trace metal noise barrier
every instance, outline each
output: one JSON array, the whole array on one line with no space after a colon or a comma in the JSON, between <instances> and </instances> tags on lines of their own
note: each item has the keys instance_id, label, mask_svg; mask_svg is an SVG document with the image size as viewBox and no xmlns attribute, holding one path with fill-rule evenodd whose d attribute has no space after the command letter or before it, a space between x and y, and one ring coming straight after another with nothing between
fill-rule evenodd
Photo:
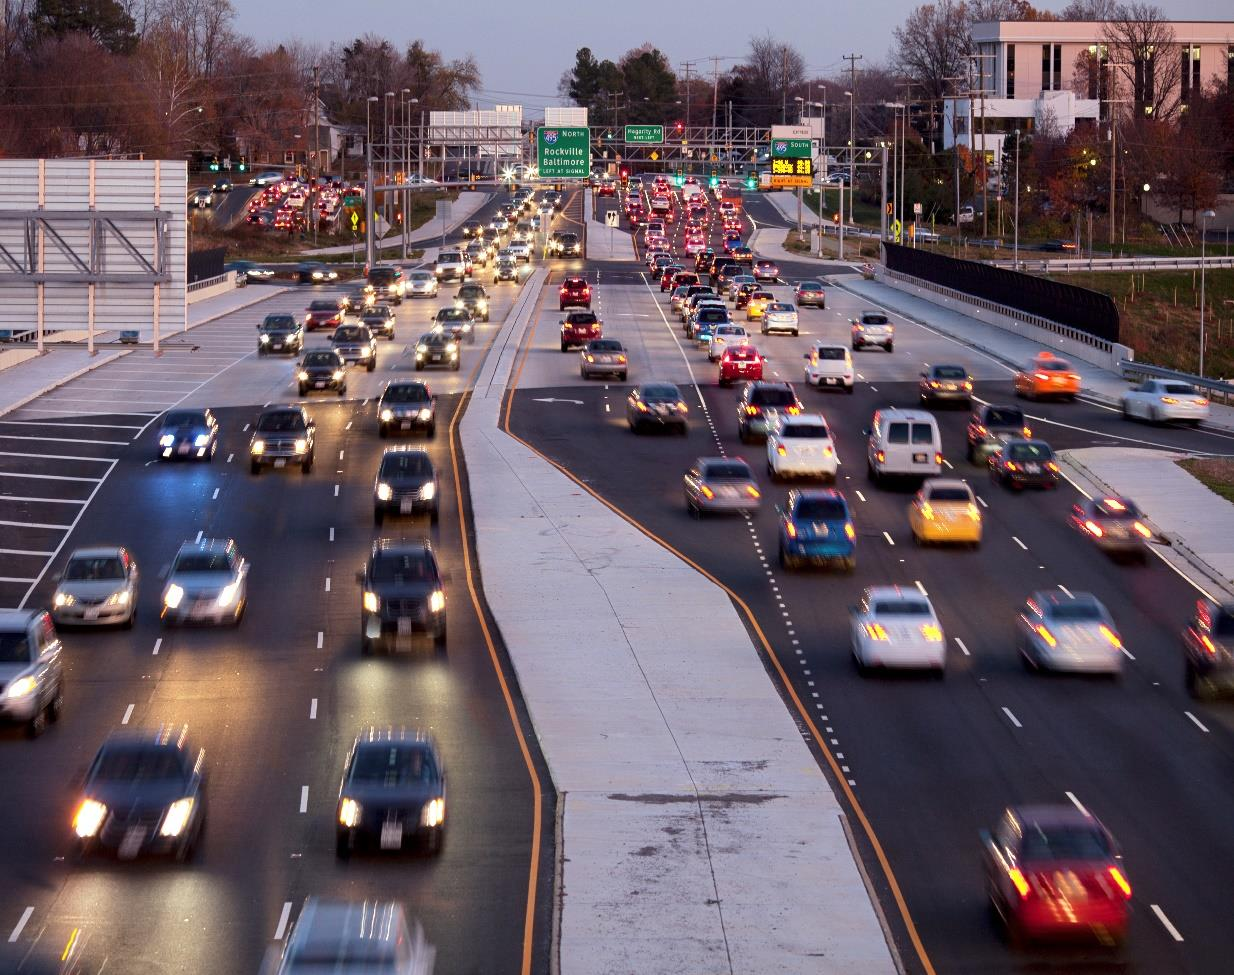
<instances>
[{"instance_id":1,"label":"metal noise barrier","mask_svg":"<svg viewBox=\"0 0 1234 975\"><path fill-rule=\"evenodd\" d=\"M224 267L225 247L212 248L192 251L187 254L187 283L192 283L219 276L224 273Z\"/></svg>"}]
</instances>

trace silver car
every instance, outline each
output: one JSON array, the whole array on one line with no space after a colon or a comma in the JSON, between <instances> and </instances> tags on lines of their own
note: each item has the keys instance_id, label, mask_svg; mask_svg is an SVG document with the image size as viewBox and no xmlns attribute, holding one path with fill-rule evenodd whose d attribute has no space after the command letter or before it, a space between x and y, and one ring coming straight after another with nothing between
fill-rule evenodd
<instances>
[{"instance_id":1,"label":"silver car","mask_svg":"<svg viewBox=\"0 0 1234 975\"><path fill-rule=\"evenodd\" d=\"M795 306L790 303L782 302L771 302L766 305L761 323L761 334L768 334L778 331L791 333L794 337L799 334L798 312Z\"/></svg>"},{"instance_id":2,"label":"silver car","mask_svg":"<svg viewBox=\"0 0 1234 975\"><path fill-rule=\"evenodd\" d=\"M436 277L432 272L424 270L412 270L407 273L406 284L406 294L415 297L437 297L439 290L439 285Z\"/></svg>"},{"instance_id":3,"label":"silver car","mask_svg":"<svg viewBox=\"0 0 1234 975\"><path fill-rule=\"evenodd\" d=\"M52 603L52 615L56 623L62 625L120 625L131 629L137 613L138 575L137 563L124 547L107 546L77 549L71 554L63 572L59 577Z\"/></svg>"},{"instance_id":4,"label":"silver car","mask_svg":"<svg viewBox=\"0 0 1234 975\"><path fill-rule=\"evenodd\" d=\"M170 568L162 598L162 617L165 624L197 622L238 625L243 615L247 599L247 579L249 564L241 556L233 540L204 538L199 541L183 543Z\"/></svg>"},{"instance_id":5,"label":"silver car","mask_svg":"<svg viewBox=\"0 0 1234 975\"><path fill-rule=\"evenodd\" d=\"M612 375L624 382L628 377L628 358L622 345L618 340L601 338L589 341L580 353L580 374L582 378L589 379L594 376Z\"/></svg>"},{"instance_id":6,"label":"silver car","mask_svg":"<svg viewBox=\"0 0 1234 975\"><path fill-rule=\"evenodd\" d=\"M44 611L16 610L0 612L0 722L25 723L29 737L36 737L44 731L48 722L58 720L63 706L63 669L61 657L61 643L56 633L50 614Z\"/></svg>"},{"instance_id":7,"label":"silver car","mask_svg":"<svg viewBox=\"0 0 1234 975\"><path fill-rule=\"evenodd\" d=\"M1121 674L1124 654L1121 640L1104 605L1092 594L1081 592L1071 593L1060 590L1034 591L1026 601L1017 622L1017 648L1028 668L1107 674L1114 676Z\"/></svg>"},{"instance_id":8,"label":"silver car","mask_svg":"<svg viewBox=\"0 0 1234 975\"><path fill-rule=\"evenodd\" d=\"M747 284L752 285L757 285L757 280L753 275L744 274L734 276L729 282L726 297L728 301L735 304L737 296L743 286Z\"/></svg>"},{"instance_id":9,"label":"silver car","mask_svg":"<svg viewBox=\"0 0 1234 975\"><path fill-rule=\"evenodd\" d=\"M308 898L287 939L277 971L278 975L370 975L432 975L435 962L435 948L427 942L421 924L415 920L410 927L401 903L370 901L356 902L326 901Z\"/></svg>"},{"instance_id":10,"label":"silver car","mask_svg":"<svg viewBox=\"0 0 1234 975\"><path fill-rule=\"evenodd\" d=\"M750 469L743 459L711 457L698 459L684 476L683 483L687 510L696 518L705 513L725 511L756 511L761 503L761 493Z\"/></svg>"}]
</instances>

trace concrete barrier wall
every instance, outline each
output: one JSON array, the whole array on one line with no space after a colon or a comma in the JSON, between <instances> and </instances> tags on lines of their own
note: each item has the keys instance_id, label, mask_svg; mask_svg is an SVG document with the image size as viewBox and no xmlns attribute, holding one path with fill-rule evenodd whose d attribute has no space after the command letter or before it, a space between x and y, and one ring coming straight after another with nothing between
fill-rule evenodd
<instances>
[{"instance_id":1,"label":"concrete barrier wall","mask_svg":"<svg viewBox=\"0 0 1234 975\"><path fill-rule=\"evenodd\" d=\"M187 286L187 303L191 305L201 300L229 292L236 288L236 272L226 272L225 274L215 277L192 283Z\"/></svg>"}]
</instances>

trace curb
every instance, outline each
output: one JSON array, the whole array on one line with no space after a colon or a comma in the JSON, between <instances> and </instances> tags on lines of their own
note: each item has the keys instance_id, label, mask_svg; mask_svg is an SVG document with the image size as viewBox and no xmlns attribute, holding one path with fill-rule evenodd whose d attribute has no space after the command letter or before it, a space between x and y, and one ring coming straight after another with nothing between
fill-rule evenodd
<instances>
[{"instance_id":1,"label":"curb","mask_svg":"<svg viewBox=\"0 0 1234 975\"><path fill-rule=\"evenodd\" d=\"M60 377L33 393L12 404L0 408L0 418L21 408L36 399L100 367L130 354L133 350L124 350L108 354L67 375Z\"/></svg>"}]
</instances>

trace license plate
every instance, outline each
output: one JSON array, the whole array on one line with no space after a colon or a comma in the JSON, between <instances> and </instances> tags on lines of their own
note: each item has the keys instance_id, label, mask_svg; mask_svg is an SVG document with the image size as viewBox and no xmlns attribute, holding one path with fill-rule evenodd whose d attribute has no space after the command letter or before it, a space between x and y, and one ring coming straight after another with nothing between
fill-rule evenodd
<instances>
[{"instance_id":1,"label":"license plate","mask_svg":"<svg viewBox=\"0 0 1234 975\"><path fill-rule=\"evenodd\" d=\"M314 384L314 388L321 389L325 388L326 384L324 381L315 381Z\"/></svg>"},{"instance_id":2,"label":"license plate","mask_svg":"<svg viewBox=\"0 0 1234 975\"><path fill-rule=\"evenodd\" d=\"M382 850L400 849L403 842L403 825L399 822L387 822L382 824L380 839L380 845Z\"/></svg>"},{"instance_id":3,"label":"license plate","mask_svg":"<svg viewBox=\"0 0 1234 975\"><path fill-rule=\"evenodd\" d=\"M412 620L407 617L400 617L397 622L397 631L399 636L406 636L412 634Z\"/></svg>"},{"instance_id":4,"label":"license plate","mask_svg":"<svg viewBox=\"0 0 1234 975\"><path fill-rule=\"evenodd\" d=\"M180 454L185 454L189 453L190 445L186 443L181 443L176 450Z\"/></svg>"},{"instance_id":5,"label":"license plate","mask_svg":"<svg viewBox=\"0 0 1234 975\"><path fill-rule=\"evenodd\" d=\"M441 354L432 354L430 360L436 362L441 361L442 357Z\"/></svg>"},{"instance_id":6,"label":"license plate","mask_svg":"<svg viewBox=\"0 0 1234 975\"><path fill-rule=\"evenodd\" d=\"M118 848L118 857L123 858L133 858L140 852L147 832L145 827L137 826L128 828Z\"/></svg>"},{"instance_id":7,"label":"license plate","mask_svg":"<svg viewBox=\"0 0 1234 975\"><path fill-rule=\"evenodd\" d=\"M90 607L83 610L83 619L91 621L99 619L100 611L98 607Z\"/></svg>"},{"instance_id":8,"label":"license plate","mask_svg":"<svg viewBox=\"0 0 1234 975\"><path fill-rule=\"evenodd\" d=\"M414 510L414 499L410 498L404 498L400 500L400 513L405 514L411 514Z\"/></svg>"},{"instance_id":9,"label":"license plate","mask_svg":"<svg viewBox=\"0 0 1234 975\"><path fill-rule=\"evenodd\" d=\"M1025 468L1028 473L1038 473L1041 469L1040 464L1034 463L1026 463Z\"/></svg>"},{"instance_id":10,"label":"license plate","mask_svg":"<svg viewBox=\"0 0 1234 975\"><path fill-rule=\"evenodd\" d=\"M284 347L282 343L273 343L272 348L276 350L280 350Z\"/></svg>"},{"instance_id":11,"label":"license plate","mask_svg":"<svg viewBox=\"0 0 1234 975\"><path fill-rule=\"evenodd\" d=\"M918 463L925 463L928 459L928 455L925 453L915 453L913 456L913 462Z\"/></svg>"},{"instance_id":12,"label":"license plate","mask_svg":"<svg viewBox=\"0 0 1234 975\"><path fill-rule=\"evenodd\" d=\"M824 382L828 385L837 384L841 381L836 377L825 377Z\"/></svg>"},{"instance_id":13,"label":"license plate","mask_svg":"<svg viewBox=\"0 0 1234 975\"><path fill-rule=\"evenodd\" d=\"M287 462L286 458L277 458L274 463L275 468L281 468L286 466Z\"/></svg>"},{"instance_id":14,"label":"license plate","mask_svg":"<svg viewBox=\"0 0 1234 975\"><path fill-rule=\"evenodd\" d=\"M405 430L410 429L411 425L410 421L406 420L402 420L400 423L400 429Z\"/></svg>"}]
</instances>

